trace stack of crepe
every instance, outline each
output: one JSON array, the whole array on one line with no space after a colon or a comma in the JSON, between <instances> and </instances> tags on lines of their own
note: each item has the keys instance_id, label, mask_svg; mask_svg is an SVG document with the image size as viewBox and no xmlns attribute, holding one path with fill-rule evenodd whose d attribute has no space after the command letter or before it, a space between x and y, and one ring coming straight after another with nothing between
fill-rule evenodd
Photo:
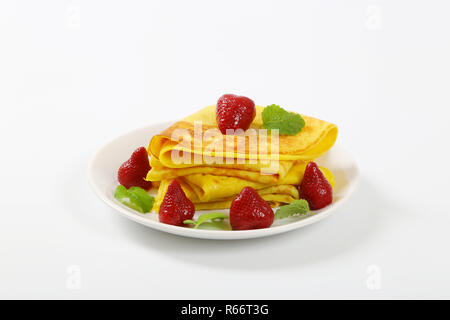
<instances>
[{"instance_id":1,"label":"stack of crepe","mask_svg":"<svg viewBox=\"0 0 450 320\"><path fill-rule=\"evenodd\" d=\"M295 135L280 135L277 140L276 166L273 165L274 155L270 146L272 140L268 138L269 152L262 153L247 146L244 151L236 147L232 149L225 147L228 136L220 134L205 139L207 134L203 135L202 143L195 143L208 129L217 129L215 105L206 108L176 123L152 138L147 148L150 158L151 169L148 173L146 180L160 183L153 210L158 211L171 180L177 179L186 195L194 203L196 210L223 209L229 208L233 200L246 185L252 187L273 207L292 202L299 198L298 187L302 180L306 164L327 152L333 145L337 137L337 127L333 124L304 115L305 125L301 131ZM257 106L255 118L250 127L258 135L262 126L261 112L265 108ZM321 167L323 173L332 186L334 186L334 178L331 172L325 168ZM223 149L211 148L219 142L223 144ZM174 154L182 155L182 159L190 161L180 161L180 157L174 158ZM201 122L200 135L198 135L199 125ZM213 156L217 160L213 161L209 157Z\"/></svg>"}]
</instances>

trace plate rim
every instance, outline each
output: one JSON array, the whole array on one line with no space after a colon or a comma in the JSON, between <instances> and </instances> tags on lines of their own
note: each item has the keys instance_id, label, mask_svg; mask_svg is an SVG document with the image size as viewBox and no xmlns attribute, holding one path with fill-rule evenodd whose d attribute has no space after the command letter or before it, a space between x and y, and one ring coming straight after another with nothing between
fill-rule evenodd
<instances>
[{"instance_id":1,"label":"plate rim","mask_svg":"<svg viewBox=\"0 0 450 320\"><path fill-rule=\"evenodd\" d=\"M317 211L307 218L282 225L262 229L244 230L211 230L187 228L180 227L167 224L145 218L145 215L133 212L128 208L123 205L112 200L100 189L94 178L94 169L95 165L103 151L125 136L132 135L142 130L146 130L158 126L162 126L170 124L172 122L160 122L135 129L116 137L105 144L97 151L91 159L88 168L88 178L89 184L98 198L117 211L123 216L133 221L156 230L180 236L194 238L216 240L232 240L247 239L263 237L274 235L290 231L315 223L329 216L346 202L350 198L359 182L360 171L354 158L339 144L333 146L332 148L337 148L353 160L354 168L354 176L350 183L345 197L325 208Z\"/></svg>"}]
</instances>

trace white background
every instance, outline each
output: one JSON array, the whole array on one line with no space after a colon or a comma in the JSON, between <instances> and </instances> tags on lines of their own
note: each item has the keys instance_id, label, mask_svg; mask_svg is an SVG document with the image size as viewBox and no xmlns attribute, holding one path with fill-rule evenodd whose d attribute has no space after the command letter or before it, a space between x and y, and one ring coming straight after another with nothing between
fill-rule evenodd
<instances>
[{"instance_id":1,"label":"white background","mask_svg":"<svg viewBox=\"0 0 450 320\"><path fill-rule=\"evenodd\" d=\"M0 128L2 155L0 162L0 298L253 298L450 298L450 243L448 130L450 111L450 3L446 1L378 0L318 1L69 1L4 1L0 1ZM216 101L222 93L237 93L251 97L259 105L275 104L337 123L340 129L339 143L357 159L363 177L354 196L338 213L320 223L278 236L254 240L226 242L189 239L161 233L124 219L96 198L87 181L88 162L102 145L125 132L162 121L174 121Z\"/></svg>"}]
</instances>

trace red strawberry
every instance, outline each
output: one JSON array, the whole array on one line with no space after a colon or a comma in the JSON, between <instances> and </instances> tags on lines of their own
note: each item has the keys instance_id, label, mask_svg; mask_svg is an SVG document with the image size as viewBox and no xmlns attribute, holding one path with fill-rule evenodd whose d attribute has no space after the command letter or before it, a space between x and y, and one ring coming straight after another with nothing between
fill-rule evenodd
<instances>
[{"instance_id":1,"label":"red strawberry","mask_svg":"<svg viewBox=\"0 0 450 320\"><path fill-rule=\"evenodd\" d=\"M306 167L305 173L299 189L300 193L300 198L307 200L311 210L317 210L322 208L332 203L333 195L332 187L323 174L315 162L309 162Z\"/></svg>"},{"instance_id":2,"label":"red strawberry","mask_svg":"<svg viewBox=\"0 0 450 320\"><path fill-rule=\"evenodd\" d=\"M233 230L243 230L267 228L272 225L274 219L274 215L273 211L267 202L260 197L256 190L250 187L244 187L241 192L233 201L230 208L230 222Z\"/></svg>"},{"instance_id":3,"label":"red strawberry","mask_svg":"<svg viewBox=\"0 0 450 320\"><path fill-rule=\"evenodd\" d=\"M144 180L148 172L151 168L149 162L147 151L144 147L140 147L134 151L129 160L128 160L121 165L118 171L118 177L119 183L127 188L134 186L140 187L147 190L151 188L151 182Z\"/></svg>"},{"instance_id":4,"label":"red strawberry","mask_svg":"<svg viewBox=\"0 0 450 320\"><path fill-rule=\"evenodd\" d=\"M231 129L235 130L240 129L247 130L255 117L256 113L255 105L253 101L247 97L230 94L225 94L219 98L216 107L216 117L219 128L222 134L226 134L226 129Z\"/></svg>"},{"instance_id":5,"label":"red strawberry","mask_svg":"<svg viewBox=\"0 0 450 320\"><path fill-rule=\"evenodd\" d=\"M166 193L162 203L159 210L159 220L160 222L177 226L184 226L183 221L188 219L192 219L195 213L195 209L193 204L186 196L180 185L177 180L173 180L169 185Z\"/></svg>"}]
</instances>

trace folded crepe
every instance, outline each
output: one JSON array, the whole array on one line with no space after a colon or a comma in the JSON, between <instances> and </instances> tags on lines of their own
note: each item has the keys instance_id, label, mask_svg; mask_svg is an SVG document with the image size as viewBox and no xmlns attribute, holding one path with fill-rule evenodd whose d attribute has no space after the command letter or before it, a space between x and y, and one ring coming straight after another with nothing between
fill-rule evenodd
<instances>
[{"instance_id":1,"label":"folded crepe","mask_svg":"<svg viewBox=\"0 0 450 320\"><path fill-rule=\"evenodd\" d=\"M147 175L147 180L160 182L158 194L155 200L154 210L159 212L159 207L163 200L168 186L173 179L177 179L186 195L194 204L197 210L218 209L229 208L233 199L246 186L252 187L272 206L289 203L299 198L298 186L301 182L307 163L322 155L332 147L337 137L337 127L333 124L304 115L305 125L301 131L294 136L282 135L274 137L258 129L263 128L261 115L263 107L256 106L256 116L250 127L246 132L233 135L222 135L217 128L215 105L206 108L176 123L152 138L146 150L151 156L150 164L152 168ZM330 170L320 167L329 182L334 186L334 178ZM257 148L248 147L255 141L259 143ZM235 139L231 149L228 145L230 139ZM261 147L264 140L266 149Z\"/></svg>"},{"instance_id":2,"label":"folded crepe","mask_svg":"<svg viewBox=\"0 0 450 320\"><path fill-rule=\"evenodd\" d=\"M148 147L149 154L150 154L160 161L163 166L170 168L176 168L193 166L190 164L174 162L172 155L174 150L193 155L211 155L215 157L223 157L223 159L255 159L262 160L269 159L268 155L250 150L246 150L242 153L235 149L230 151L222 147L223 151L215 151L212 145L219 144L226 145L226 139L230 137L226 135L213 136L208 142L203 139L201 146L195 148L194 139L195 122L201 122L202 125L200 135L209 129L217 129L215 106L213 105L207 107L192 115L176 123L161 133L153 137ZM337 137L337 127L333 124L321 120L306 116L302 116L305 121L305 125L301 131L297 134L292 136L288 135L280 135L279 140L279 160L297 160L310 161L322 155L331 148ZM249 129L261 129L263 123L261 114L264 108L260 106L256 106L256 116ZM250 138L245 135L245 143L248 144ZM186 140L189 145L180 143L180 140ZM184 136L176 137L180 134Z\"/></svg>"}]
</instances>

